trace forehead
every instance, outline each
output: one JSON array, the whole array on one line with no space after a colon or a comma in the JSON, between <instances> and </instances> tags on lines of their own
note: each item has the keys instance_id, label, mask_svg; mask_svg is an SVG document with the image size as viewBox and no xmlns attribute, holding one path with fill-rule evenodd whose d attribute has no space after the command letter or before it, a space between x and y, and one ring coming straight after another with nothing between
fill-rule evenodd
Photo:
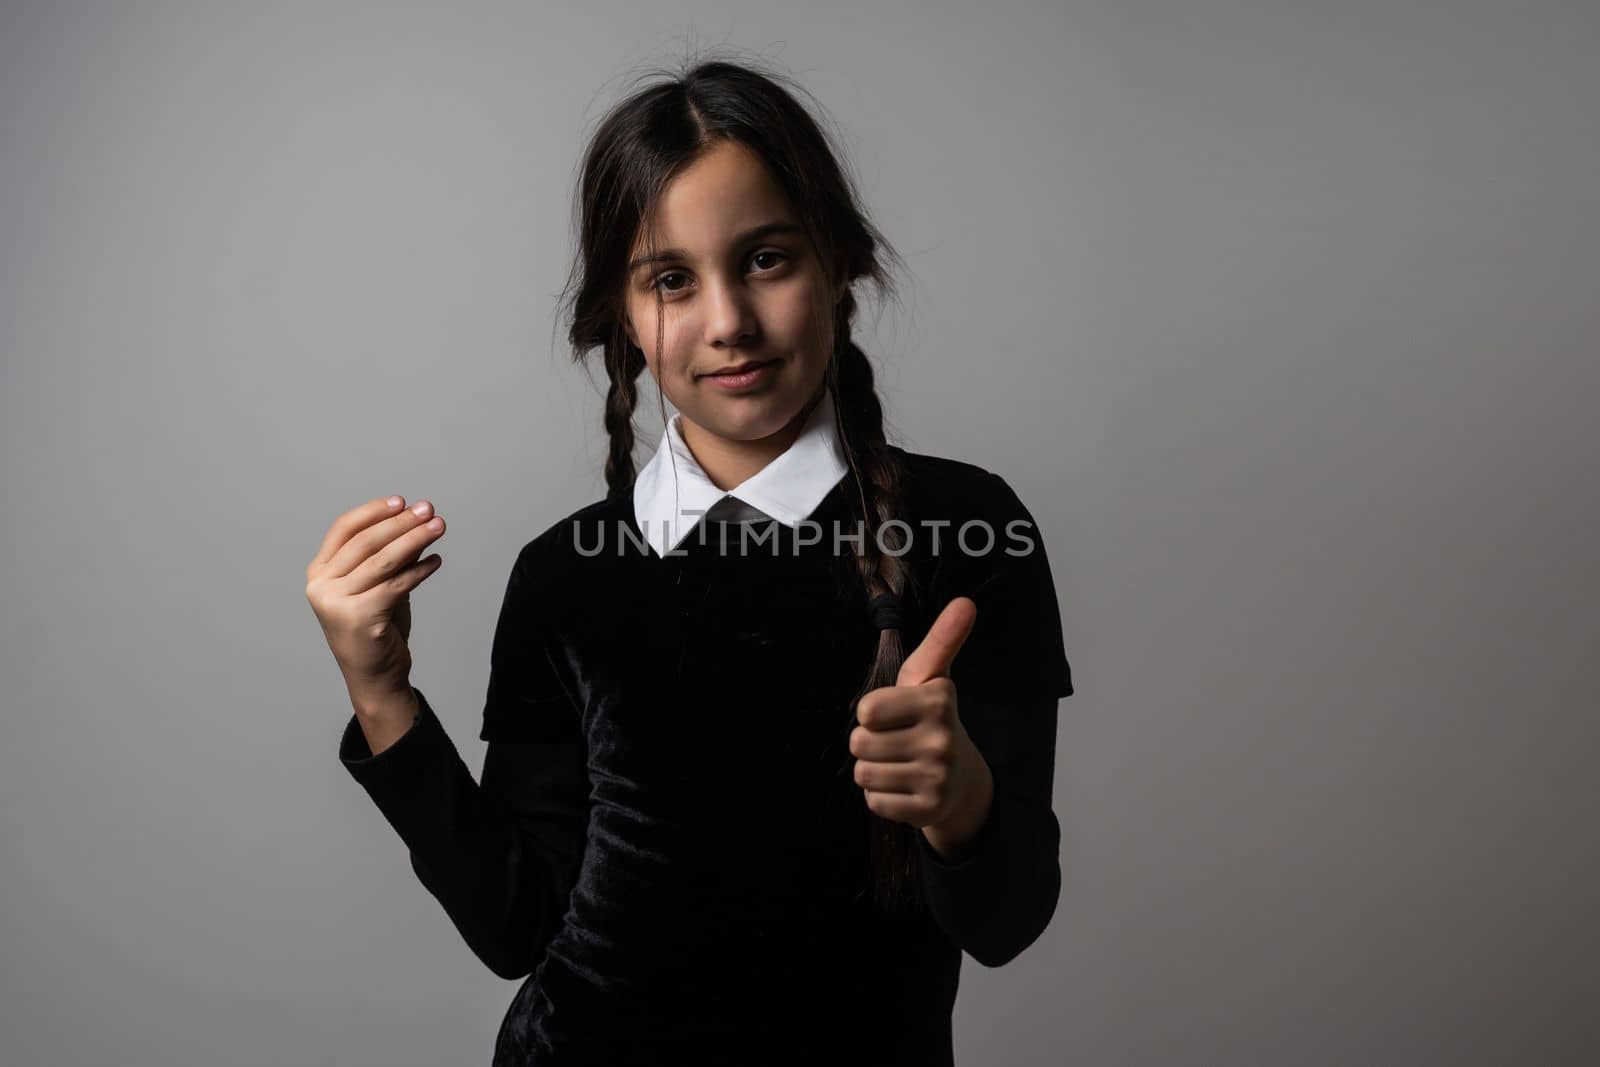
<instances>
[{"instance_id":1,"label":"forehead","mask_svg":"<svg viewBox=\"0 0 1600 1067\"><path fill-rule=\"evenodd\" d=\"M676 247L688 250L711 249L721 245L746 228L772 221L797 221L786 195L760 157L738 142L724 141L715 144L670 181L658 200L654 234L656 247ZM642 230L635 244L635 251L645 251L646 235Z\"/></svg>"}]
</instances>

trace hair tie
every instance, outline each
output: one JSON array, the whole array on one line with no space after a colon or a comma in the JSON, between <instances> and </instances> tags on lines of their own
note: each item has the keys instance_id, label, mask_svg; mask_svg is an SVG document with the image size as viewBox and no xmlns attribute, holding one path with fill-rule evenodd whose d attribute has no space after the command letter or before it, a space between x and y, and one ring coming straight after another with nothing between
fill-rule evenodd
<instances>
[{"instance_id":1,"label":"hair tie","mask_svg":"<svg viewBox=\"0 0 1600 1067\"><path fill-rule=\"evenodd\" d=\"M885 593L874 597L869 601L868 606L873 626L878 630L891 629L901 629L903 625L902 603L900 597L892 593Z\"/></svg>"}]
</instances>

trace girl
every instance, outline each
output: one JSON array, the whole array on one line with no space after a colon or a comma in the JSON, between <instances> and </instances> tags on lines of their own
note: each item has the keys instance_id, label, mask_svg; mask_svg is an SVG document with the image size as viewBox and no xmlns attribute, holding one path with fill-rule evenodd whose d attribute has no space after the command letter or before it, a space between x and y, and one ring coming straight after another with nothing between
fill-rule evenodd
<instances>
[{"instance_id":1,"label":"girl","mask_svg":"<svg viewBox=\"0 0 1600 1067\"><path fill-rule=\"evenodd\" d=\"M604 117L585 155L579 190L580 257L569 309L576 358L598 347L610 381L603 420L610 436L606 496L555 523L523 547L510 573L495 633L480 737L488 742L481 785L473 780L424 695L409 683L408 592L438 568L440 556L417 558L444 528L426 505L378 499L339 518L309 570L308 592L346 678L354 708L339 755L408 846L413 868L484 963L505 979L525 979L497 1035L495 1064L788 1063L951 1064L951 1019L962 951L991 968L1015 958L1050 922L1060 889L1058 821L1050 808L1057 700L1073 691L1049 565L1032 516L1002 478L968 463L909 452L887 441L870 361L851 338L856 280L887 288L887 242L872 228L819 125L774 74L714 60L636 92ZM650 461L636 471L633 433L639 378L649 369L665 429Z\"/></svg>"}]
</instances>

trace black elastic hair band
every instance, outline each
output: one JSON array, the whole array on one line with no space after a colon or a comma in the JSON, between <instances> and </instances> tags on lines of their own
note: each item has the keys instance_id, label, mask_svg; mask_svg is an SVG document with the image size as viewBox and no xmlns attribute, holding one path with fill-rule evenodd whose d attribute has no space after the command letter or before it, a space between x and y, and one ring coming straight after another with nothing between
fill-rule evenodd
<instances>
[{"instance_id":1,"label":"black elastic hair band","mask_svg":"<svg viewBox=\"0 0 1600 1067\"><path fill-rule=\"evenodd\" d=\"M901 598L893 593L885 593L874 597L869 601L868 606L873 625L877 630L902 628L904 621Z\"/></svg>"}]
</instances>

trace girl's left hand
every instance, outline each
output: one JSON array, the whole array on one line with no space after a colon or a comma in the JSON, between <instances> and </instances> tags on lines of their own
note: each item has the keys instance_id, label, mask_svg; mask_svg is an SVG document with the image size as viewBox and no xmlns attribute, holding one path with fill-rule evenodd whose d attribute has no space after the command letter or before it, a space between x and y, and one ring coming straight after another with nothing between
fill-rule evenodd
<instances>
[{"instance_id":1,"label":"girl's left hand","mask_svg":"<svg viewBox=\"0 0 1600 1067\"><path fill-rule=\"evenodd\" d=\"M868 808L882 817L924 828L957 828L981 818L986 783L991 783L989 768L959 719L956 689L948 670L976 622L976 604L968 597L957 597L947 604L917 648L904 661L894 686L877 688L864 694L856 704L857 725L849 737L849 751L857 758L853 780L864 789ZM970 836L957 830L955 837Z\"/></svg>"}]
</instances>

